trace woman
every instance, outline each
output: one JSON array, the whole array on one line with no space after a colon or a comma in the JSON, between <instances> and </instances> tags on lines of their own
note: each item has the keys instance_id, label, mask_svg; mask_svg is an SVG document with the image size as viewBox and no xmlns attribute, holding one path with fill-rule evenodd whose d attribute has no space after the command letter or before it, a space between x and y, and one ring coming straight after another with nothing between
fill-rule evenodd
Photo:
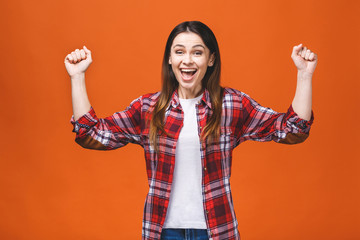
<instances>
[{"instance_id":1,"label":"woman","mask_svg":"<svg viewBox=\"0 0 360 240\"><path fill-rule=\"evenodd\" d=\"M279 113L261 106L247 95L237 90L220 86L220 54L216 39L212 31L201 22L193 21L182 23L175 27L167 40L162 69L162 92L144 95L134 100L127 109L102 119L97 118L87 96L85 84L85 72L92 61L91 52L85 47L68 54L65 59L66 68L71 78L73 110L72 124L76 133L76 142L85 148L107 150L119 148L130 142L141 145L145 152L149 189L145 202L142 230L142 239L148 240L159 239L240 239L229 183L231 171L232 150L245 140L272 141L289 144L299 143L307 139L313 119L311 108L312 100L312 76L317 63L317 55L301 45L295 46L292 53L292 58L298 70L296 94L291 105L286 113Z\"/></svg>"}]
</instances>

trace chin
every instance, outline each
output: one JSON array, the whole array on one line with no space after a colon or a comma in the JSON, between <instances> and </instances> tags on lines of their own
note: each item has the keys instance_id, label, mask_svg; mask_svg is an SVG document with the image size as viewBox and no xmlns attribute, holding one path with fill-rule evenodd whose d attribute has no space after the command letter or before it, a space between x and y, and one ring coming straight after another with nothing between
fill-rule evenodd
<instances>
[{"instance_id":1,"label":"chin","mask_svg":"<svg viewBox=\"0 0 360 240\"><path fill-rule=\"evenodd\" d=\"M191 89L195 87L195 85L196 87L195 82L191 81L193 82L189 82L179 81L179 86L181 86L183 88L187 89Z\"/></svg>"}]
</instances>

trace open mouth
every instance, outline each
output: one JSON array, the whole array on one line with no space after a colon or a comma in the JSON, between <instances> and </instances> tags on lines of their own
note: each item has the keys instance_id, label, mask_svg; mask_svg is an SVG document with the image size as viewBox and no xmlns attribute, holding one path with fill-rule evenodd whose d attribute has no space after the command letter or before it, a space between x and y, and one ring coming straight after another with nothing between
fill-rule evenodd
<instances>
[{"instance_id":1,"label":"open mouth","mask_svg":"<svg viewBox=\"0 0 360 240\"><path fill-rule=\"evenodd\" d=\"M192 69L188 68L190 69L179 69L181 70L181 74L184 79L189 80L192 78L197 71L197 69Z\"/></svg>"}]
</instances>

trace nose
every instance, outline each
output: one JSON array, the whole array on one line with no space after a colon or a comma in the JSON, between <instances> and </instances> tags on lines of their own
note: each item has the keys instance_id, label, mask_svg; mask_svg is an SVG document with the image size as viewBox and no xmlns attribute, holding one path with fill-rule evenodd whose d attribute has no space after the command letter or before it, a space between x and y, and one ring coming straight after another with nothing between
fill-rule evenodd
<instances>
[{"instance_id":1,"label":"nose","mask_svg":"<svg viewBox=\"0 0 360 240\"><path fill-rule=\"evenodd\" d=\"M183 63L186 64L192 64L193 62L191 55L192 54L185 54L184 56Z\"/></svg>"}]
</instances>

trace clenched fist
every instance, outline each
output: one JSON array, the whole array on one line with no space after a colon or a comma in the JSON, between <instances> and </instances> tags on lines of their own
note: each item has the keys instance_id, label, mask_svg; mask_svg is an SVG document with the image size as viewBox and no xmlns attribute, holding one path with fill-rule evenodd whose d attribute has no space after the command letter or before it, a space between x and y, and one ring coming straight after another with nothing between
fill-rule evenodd
<instances>
[{"instance_id":1,"label":"clenched fist","mask_svg":"<svg viewBox=\"0 0 360 240\"><path fill-rule=\"evenodd\" d=\"M87 69L92 62L91 51L84 46L82 50L77 49L66 56L65 60L64 61L66 69L70 77L74 77L80 74L84 74Z\"/></svg>"},{"instance_id":2,"label":"clenched fist","mask_svg":"<svg viewBox=\"0 0 360 240\"><path fill-rule=\"evenodd\" d=\"M306 47L304 46L303 48L302 44L297 45L299 46L294 46L292 51L291 58L293 59L294 63L298 70L310 76L314 73L317 64L318 58L317 54L316 54Z\"/></svg>"}]
</instances>

